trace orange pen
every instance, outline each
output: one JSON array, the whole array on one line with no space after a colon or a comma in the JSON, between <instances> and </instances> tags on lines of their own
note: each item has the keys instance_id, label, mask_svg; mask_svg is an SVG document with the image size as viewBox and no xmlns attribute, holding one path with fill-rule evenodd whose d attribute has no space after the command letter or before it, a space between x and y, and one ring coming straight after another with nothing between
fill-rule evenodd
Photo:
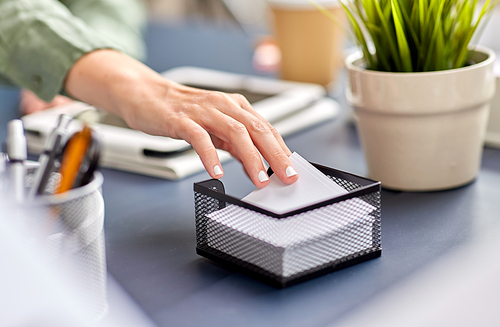
<instances>
[{"instance_id":1,"label":"orange pen","mask_svg":"<svg viewBox=\"0 0 500 327\"><path fill-rule=\"evenodd\" d=\"M75 134L69 141L62 160L60 172L61 176L60 184L56 192L58 194L68 191L72 188L78 175L80 167L85 157L88 148L92 139L91 130L88 125L85 125L82 131Z\"/></svg>"}]
</instances>

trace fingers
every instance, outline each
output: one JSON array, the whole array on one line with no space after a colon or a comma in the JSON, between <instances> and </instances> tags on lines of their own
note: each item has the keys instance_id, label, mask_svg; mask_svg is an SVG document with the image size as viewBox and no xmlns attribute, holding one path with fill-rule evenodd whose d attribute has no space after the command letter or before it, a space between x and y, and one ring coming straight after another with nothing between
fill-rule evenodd
<instances>
[{"instance_id":1,"label":"fingers","mask_svg":"<svg viewBox=\"0 0 500 327\"><path fill-rule=\"evenodd\" d=\"M229 137L235 144L242 145L236 148L230 144L219 139L210 136L205 129L191 120L187 119L178 122L179 128L179 136L191 144L199 156L205 168L212 178L220 179L223 175L222 168L215 147L215 145L222 149L226 150L239 160L241 161L245 168L246 173L255 185L260 188L266 186L269 182L269 178L266 172L266 169L258 151L254 147L250 137L237 127L232 131L236 133ZM242 156L242 148L251 148L249 152ZM242 124L235 121L231 123L237 126ZM255 158L259 159L255 165ZM222 116L219 112L215 115ZM232 120L228 116L226 120Z\"/></svg>"},{"instance_id":2,"label":"fingers","mask_svg":"<svg viewBox=\"0 0 500 327\"><path fill-rule=\"evenodd\" d=\"M243 124L224 114L214 109L208 116L202 126L204 128L229 145L225 145L217 141L217 145L227 150L242 163L248 175L254 184L260 188L269 184L269 178L266 172L266 168L262 160L259 152L256 148L246 128Z\"/></svg>"},{"instance_id":3,"label":"fingers","mask_svg":"<svg viewBox=\"0 0 500 327\"><path fill-rule=\"evenodd\" d=\"M22 89L20 97L20 109L23 114L29 114L41 111L50 108L66 104L74 101L69 98L57 94L51 102L46 102L40 99L32 92L28 90Z\"/></svg>"},{"instance_id":4,"label":"fingers","mask_svg":"<svg viewBox=\"0 0 500 327\"><path fill-rule=\"evenodd\" d=\"M241 106L241 108L249 112L253 115L257 117L266 124L271 131L283 150L287 156L290 156L292 153L286 145L282 137L272 125L255 110L244 96L240 94L229 94L234 100L237 105Z\"/></svg>"},{"instance_id":5,"label":"fingers","mask_svg":"<svg viewBox=\"0 0 500 327\"><path fill-rule=\"evenodd\" d=\"M211 138L207 131L191 120L185 120L179 122L179 136L190 143L199 156L206 170L212 178L217 179L221 178L223 174L222 166L218 157L215 146L212 142Z\"/></svg>"},{"instance_id":6,"label":"fingers","mask_svg":"<svg viewBox=\"0 0 500 327\"><path fill-rule=\"evenodd\" d=\"M228 143L218 138L213 135L211 135L212 141L216 148L229 152L232 156L234 158L242 164L244 164L243 163L235 149ZM244 165L242 165L242 167L245 173L249 179L251 179L250 175L246 169ZM268 173L267 172L267 168L265 164L263 163L264 169L265 167L264 172Z\"/></svg>"},{"instance_id":7,"label":"fingers","mask_svg":"<svg viewBox=\"0 0 500 327\"><path fill-rule=\"evenodd\" d=\"M243 96L239 95L227 95L234 105L223 106L219 110L229 117L233 118L234 122L230 123L226 128L229 132L219 131L230 139L223 139L233 146L241 159L245 168L249 174L255 173L257 167L263 167L259 153L264 157L280 180L287 184L291 184L297 181L298 175L288 158L291 153L281 137L274 128L253 109ZM259 171L260 176L264 177Z\"/></svg>"},{"instance_id":8,"label":"fingers","mask_svg":"<svg viewBox=\"0 0 500 327\"><path fill-rule=\"evenodd\" d=\"M241 163L243 163L242 162L238 155L232 146L232 145L222 140L214 135L210 135L211 137L212 142L217 149L220 149L229 152L235 159Z\"/></svg>"},{"instance_id":9,"label":"fingers","mask_svg":"<svg viewBox=\"0 0 500 327\"><path fill-rule=\"evenodd\" d=\"M290 151L277 131L262 117L255 111L243 96L203 90L188 87L173 83L169 83L168 91L159 97L160 102L156 102L155 97L149 97L151 104L147 116L142 110L130 110L135 115L128 115L131 126L156 135L161 135L184 139L190 143L199 155L208 173L214 178L222 178L223 172L215 148L221 148L228 151L243 164L245 170L254 184L258 187L263 187L270 183L262 157L263 156L280 180L287 184L291 184L297 180L298 176L289 159Z\"/></svg>"},{"instance_id":10,"label":"fingers","mask_svg":"<svg viewBox=\"0 0 500 327\"><path fill-rule=\"evenodd\" d=\"M43 110L45 107L46 103L38 98L35 94L28 90L24 89L23 89L20 94L20 111L24 114L29 114Z\"/></svg>"}]
</instances>

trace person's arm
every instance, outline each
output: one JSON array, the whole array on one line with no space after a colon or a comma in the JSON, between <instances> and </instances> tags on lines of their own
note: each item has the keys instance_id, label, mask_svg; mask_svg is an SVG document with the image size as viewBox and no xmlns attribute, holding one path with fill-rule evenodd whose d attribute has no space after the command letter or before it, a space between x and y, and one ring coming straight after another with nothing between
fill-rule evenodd
<instances>
[{"instance_id":1,"label":"person's arm","mask_svg":"<svg viewBox=\"0 0 500 327\"><path fill-rule=\"evenodd\" d=\"M256 186L263 187L269 183L265 168L259 153L266 159L275 173L284 183L291 184L297 180L298 176L292 167L288 157L291 153L276 130L254 110L242 95L208 91L183 86L168 80L141 63L125 55L113 50L100 50L88 54L78 60L68 73L65 85L67 92L74 97L103 108L122 117L131 127L151 134L183 139L190 143L199 155L208 173L214 178L220 178L222 174L218 175L216 166L221 167L215 148L227 150L242 163L249 177Z\"/></svg>"},{"instance_id":2,"label":"person's arm","mask_svg":"<svg viewBox=\"0 0 500 327\"><path fill-rule=\"evenodd\" d=\"M11 83L33 91L38 97L47 102L62 91L64 79L70 67L84 54L97 49L107 48L120 49L119 45L103 35L88 27L84 21L72 15L70 11L61 3L55 0L0 0L0 75Z\"/></svg>"},{"instance_id":3,"label":"person's arm","mask_svg":"<svg viewBox=\"0 0 500 327\"><path fill-rule=\"evenodd\" d=\"M144 29L147 19L147 14L145 6L142 0L60 0L70 11L72 15L79 18L85 22L87 26L99 33L110 39L115 43L120 46L121 50L139 60L145 59L145 47L142 37L142 30ZM36 112L59 105L63 105L72 102L71 98L61 95L56 95L51 102L46 102L40 99L32 92L24 88L20 95L20 100L19 109L24 114L28 114ZM0 84L2 82L0 74Z\"/></svg>"},{"instance_id":4,"label":"person's arm","mask_svg":"<svg viewBox=\"0 0 500 327\"><path fill-rule=\"evenodd\" d=\"M145 46L142 37L142 33L147 21L147 12L145 4L143 0L60 0L71 12L75 16L83 20L88 26L109 38L119 45L122 51L136 59L141 60L145 59Z\"/></svg>"},{"instance_id":5,"label":"person's arm","mask_svg":"<svg viewBox=\"0 0 500 327\"><path fill-rule=\"evenodd\" d=\"M99 50L108 48L121 49L116 44L86 25L84 21L76 17L60 2L53 0L0 0L0 74L16 85L32 90L41 99L49 101L64 88L72 97L117 114L126 120L130 126L151 134L184 139L190 143L199 155L211 177L219 178L223 175L215 147L227 150L241 162L255 186L262 187L269 184L265 168L258 151L264 156L277 176L285 183L294 183L298 177L294 172L289 159L290 152L279 135L269 123L259 116L242 96L201 90L187 87L169 81L139 62L116 50Z\"/></svg>"}]
</instances>

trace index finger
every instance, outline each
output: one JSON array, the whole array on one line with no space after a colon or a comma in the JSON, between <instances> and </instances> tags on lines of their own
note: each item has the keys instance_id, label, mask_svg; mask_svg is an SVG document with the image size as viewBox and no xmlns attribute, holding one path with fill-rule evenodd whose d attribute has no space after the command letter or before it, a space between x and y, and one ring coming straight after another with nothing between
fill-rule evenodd
<instances>
[{"instance_id":1,"label":"index finger","mask_svg":"<svg viewBox=\"0 0 500 327\"><path fill-rule=\"evenodd\" d=\"M233 99L237 105L241 106L241 108L249 112L253 115L257 117L263 122L267 125L270 130L280 146L288 157L289 157L292 153L284 141L282 137L269 121L268 121L261 115L257 112L243 95L239 94L229 94Z\"/></svg>"},{"instance_id":2,"label":"index finger","mask_svg":"<svg viewBox=\"0 0 500 327\"><path fill-rule=\"evenodd\" d=\"M269 164L280 180L287 184L291 184L297 181L298 175L296 171L293 167L289 158L291 152L286 145L281 136L272 125L254 110L253 108L242 95L229 95L236 105L233 112L226 113L245 125L256 147Z\"/></svg>"}]
</instances>

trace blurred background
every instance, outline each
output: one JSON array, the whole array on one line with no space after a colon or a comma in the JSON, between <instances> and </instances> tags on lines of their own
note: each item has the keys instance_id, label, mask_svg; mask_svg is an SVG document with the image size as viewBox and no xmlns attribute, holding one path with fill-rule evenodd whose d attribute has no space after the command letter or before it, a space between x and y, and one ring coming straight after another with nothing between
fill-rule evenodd
<instances>
[{"instance_id":1,"label":"blurred background","mask_svg":"<svg viewBox=\"0 0 500 327\"><path fill-rule=\"evenodd\" d=\"M266 0L143 0L147 3L149 24L145 34L146 44L152 39L164 40L166 46L153 48L149 47L146 62L150 67L158 71L163 71L179 66L200 66L239 73L265 75L272 77L277 77L281 55L272 37L272 15L271 10ZM238 58L230 59L236 63L225 63L224 67L217 65L213 57L219 58L221 54L231 50L231 45L234 41L235 51L231 54ZM168 44L174 38L185 38L180 41L184 48L175 50L169 48ZM218 48L210 44L201 44L204 40L203 33L207 39L216 36L221 41ZM191 54L199 49L206 49L205 61L201 62ZM241 42L245 42L245 53L237 51L241 48ZM169 56L169 66L165 66L165 56ZM172 31L171 35L164 31ZM170 27L165 29L165 24ZM253 57L247 57L251 53Z\"/></svg>"},{"instance_id":2,"label":"blurred background","mask_svg":"<svg viewBox=\"0 0 500 327\"><path fill-rule=\"evenodd\" d=\"M266 0L145 0L148 6L149 16L151 21L158 22L179 23L184 22L194 23L195 22L216 24L223 26L237 29L243 27L247 32L257 34L268 34L272 33L270 25L271 19L269 6ZM497 8L481 37L479 43L488 45L496 50L500 48L500 42L496 40L498 38L495 33L500 25L500 8Z\"/></svg>"},{"instance_id":3,"label":"blurred background","mask_svg":"<svg viewBox=\"0 0 500 327\"><path fill-rule=\"evenodd\" d=\"M341 85L336 77L343 64L343 56L342 51L347 43L345 36L337 25L306 1L296 1L284 6L283 1L249 0L146 0L149 22L145 36L147 45L153 38L166 42L163 47L149 47L146 64L158 71L163 71L179 66L197 66L239 73L281 78L287 80L322 84L334 98L341 93ZM336 1L322 1L340 22L344 22L344 14ZM175 38L182 38L182 49L170 49L169 42ZM209 37L217 37L217 47L212 44L201 44ZM224 65L220 66L215 59L228 53ZM203 61L191 53L199 54L199 49L203 49L205 56ZM165 65L165 55L169 60L169 66ZM207 38L199 37L205 33ZM177 32L169 35L172 30Z\"/></svg>"},{"instance_id":4,"label":"blurred background","mask_svg":"<svg viewBox=\"0 0 500 327\"><path fill-rule=\"evenodd\" d=\"M244 27L257 32L262 32L267 30L267 4L265 0L146 0L148 6L151 19L157 21L180 21L187 20L212 21L221 24L237 25L241 23Z\"/></svg>"},{"instance_id":5,"label":"blurred background","mask_svg":"<svg viewBox=\"0 0 500 327\"><path fill-rule=\"evenodd\" d=\"M259 45L275 45L274 35L276 31L273 25L273 15L268 1L264 0L144 0L147 5L150 24L172 24L206 26L213 28L221 28L231 31L245 33L253 42L255 49L253 61L253 73L260 74L269 74L273 77L279 77L280 54L278 48L267 47L265 50L259 49ZM480 38L476 38L473 42L490 48L499 54L500 48L500 42L497 31L500 27L500 7L497 8L485 26ZM345 52L349 53L355 50L348 40L344 40ZM334 23L325 18L328 24L334 25ZM337 95L342 90L335 90ZM342 66L342 61L338 64Z\"/></svg>"},{"instance_id":6,"label":"blurred background","mask_svg":"<svg viewBox=\"0 0 500 327\"><path fill-rule=\"evenodd\" d=\"M273 39L272 14L267 0L145 0L150 21L145 36L147 45L161 40L165 45L148 48L147 64L159 72L179 66L188 65L224 70L240 73L277 77L281 58ZM478 298L490 299L491 294L498 294L498 273L500 269L498 263L490 260L500 246L498 237L493 240L487 240L474 248L461 251L452 260L447 267L431 267L428 274L412 280L405 288L397 289L377 303L378 307L368 307L358 315L348 315L342 326L358 326L366 324L385 326L398 325L398 321L386 321L391 312L398 312L408 320L417 316L425 321L417 320L413 325L426 325L430 321L439 321L437 317L452 316L457 307L456 302L460 299L459 307L470 309L465 313L478 312L471 309L482 305L473 301ZM41 324L38 316L30 326L68 326L69 322L80 321L82 326L92 325L92 321L82 320L79 309L81 299L68 300L73 296L63 287L58 285L64 277L60 272L56 273L39 261L40 255L29 255L24 253L33 249L24 248L14 236L20 229L10 223L2 224L0 231L1 249L20 249L19 254L6 251L0 253L5 267L13 267L11 274L19 278L4 279L0 287L0 294L11 294L15 291L20 292L17 298L24 302L24 308L8 297L0 298L0 307L11 313L12 319L21 319L29 309L36 313L44 310L43 316L51 318L50 313L63 311L69 314L58 322L49 320L46 325ZM144 313L114 279L108 274L110 312L106 321L101 322L102 326L144 326L153 325ZM458 271L462 282L474 273L466 270L473 265L463 265L472 261L480 272L492 272L486 277L481 275L471 282L470 292L466 296L456 297L452 287L444 282L451 271ZM489 47L499 53L500 8L497 9L478 43ZM107 244L109 254L120 249L116 240L130 236L123 232L125 223L122 219L113 220L110 214L106 238L111 241ZM431 299L426 298L419 303L407 302L408 294L421 294L430 289ZM444 311L437 313L430 311L426 317L421 309L423 304L435 305L438 301ZM30 271L31 267L48 272L34 281L31 275L23 276L19 272ZM142 229L143 222L138 219L127 221L134 232ZM341 99L343 84L330 88L330 95ZM480 307L484 319L496 317L489 307ZM120 265L109 256L110 265L118 274ZM53 294L58 293L47 301L47 290L41 286L56 285L49 289ZM170 39L176 39L175 45L182 39L183 49L170 45ZM11 209L0 199L0 208L6 212ZM224 52L232 54L222 62L218 57ZM26 281L31 281L37 288L26 289ZM17 326L4 321L0 320L0 326ZM494 101L500 107L499 91ZM437 290L443 297L437 297L431 290ZM216 39L218 48L208 43ZM113 211L113 205L111 200L107 210ZM345 43L345 52L349 52L349 44ZM25 303L27 298L33 299L32 303ZM470 315L471 321L478 317ZM500 76L500 67L495 74ZM205 56L198 56L201 50ZM46 304L42 307L38 306L41 302ZM500 123L500 110L497 115ZM485 253L491 256L478 256ZM375 310L379 316L372 315ZM395 310L395 304L401 305ZM169 25L167 29L160 26ZM0 314L5 319L6 315Z\"/></svg>"}]
</instances>

